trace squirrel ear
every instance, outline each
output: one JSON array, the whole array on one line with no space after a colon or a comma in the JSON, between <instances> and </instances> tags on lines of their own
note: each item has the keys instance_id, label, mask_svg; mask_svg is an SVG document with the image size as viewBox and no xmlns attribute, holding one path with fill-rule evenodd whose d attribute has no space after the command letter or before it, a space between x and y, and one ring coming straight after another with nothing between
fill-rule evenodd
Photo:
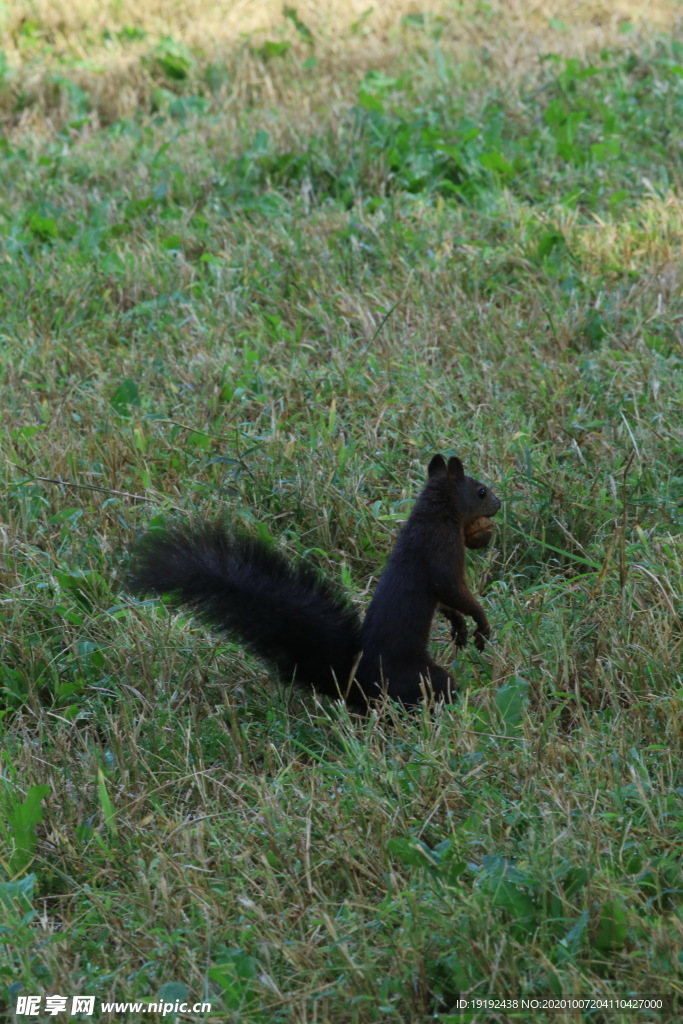
<instances>
[{"instance_id":1,"label":"squirrel ear","mask_svg":"<svg viewBox=\"0 0 683 1024\"><path fill-rule=\"evenodd\" d=\"M446 471L446 464L442 455L438 454L431 459L428 468L428 477L430 478Z\"/></svg>"},{"instance_id":2,"label":"squirrel ear","mask_svg":"<svg viewBox=\"0 0 683 1024\"><path fill-rule=\"evenodd\" d=\"M465 477L463 465L460 459L456 456L449 458L447 467L448 475L458 482L462 481Z\"/></svg>"}]
</instances>

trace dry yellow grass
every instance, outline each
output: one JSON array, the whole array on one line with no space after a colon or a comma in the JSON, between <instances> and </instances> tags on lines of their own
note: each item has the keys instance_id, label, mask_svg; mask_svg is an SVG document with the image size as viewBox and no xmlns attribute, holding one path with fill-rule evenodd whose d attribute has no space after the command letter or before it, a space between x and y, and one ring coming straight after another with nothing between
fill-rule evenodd
<instances>
[{"instance_id":1,"label":"dry yellow grass","mask_svg":"<svg viewBox=\"0 0 683 1024\"><path fill-rule=\"evenodd\" d=\"M312 0L300 0L292 5L325 50L335 51L346 47L349 36L356 39L355 50L377 49L395 43L395 32L404 15L419 13L445 19L445 35L459 38L481 30L483 22L489 21L496 37L502 36L501 27L516 33L523 44L559 35L549 22L555 18L566 26L562 33L573 40L574 45L611 45L625 22L651 30L669 30L680 15L680 5L671 0L589 0L530 2L526 0L462 0L433 0L428 4L407 0L388 0L374 7L365 0L334 0L323 5ZM18 0L5 13L6 46L18 56L16 40L25 21L36 22L41 35L65 52L88 57L99 42L105 55L110 49L101 45L102 33L124 26L136 26L155 36L175 31L190 46L217 48L239 42L246 34L271 33L283 27L283 6L280 0L242 0L208 3L203 0L159 0L141 5L135 0L106 4L91 0L73 3L50 0Z\"/></svg>"},{"instance_id":2,"label":"dry yellow grass","mask_svg":"<svg viewBox=\"0 0 683 1024\"><path fill-rule=\"evenodd\" d=\"M94 122L109 122L148 106L155 82L147 57L163 37L190 47L200 68L213 61L228 67L234 99L300 105L303 91L328 104L345 91L345 85L369 69L400 65L406 54L420 51L420 34L402 21L407 15L424 14L427 26L438 27L442 51L465 61L485 49L487 65L498 80L533 71L538 55L549 52L581 57L597 48L624 44L640 34L672 31L682 16L676 0L577 0L573 3L483 0L434 0L428 4L405 0L390 0L372 8L366 0L338 0L325 4L302 0L292 5L313 36L317 65L300 78L300 61L263 62L253 51L267 39L290 41L293 54L307 55L311 49L284 15L281 0L242 0L206 3L201 0L161 0L143 5L131 0L105 4L92 0L71 3L48 0L21 0L0 10L0 43L9 67L8 84L0 100L6 130L20 134L51 131L60 119L60 90L53 77L63 74L89 94ZM141 38L121 33L121 29L139 29ZM30 102L21 101L18 116L15 112L19 94ZM425 45L431 46L429 32L422 34Z\"/></svg>"}]
</instances>

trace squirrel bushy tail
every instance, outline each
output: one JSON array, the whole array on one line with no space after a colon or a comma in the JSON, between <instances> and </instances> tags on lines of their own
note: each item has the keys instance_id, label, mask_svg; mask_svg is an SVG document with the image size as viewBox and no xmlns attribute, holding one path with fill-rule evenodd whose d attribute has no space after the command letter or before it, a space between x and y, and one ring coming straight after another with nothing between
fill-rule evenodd
<instances>
[{"instance_id":1,"label":"squirrel bushy tail","mask_svg":"<svg viewBox=\"0 0 683 1024\"><path fill-rule=\"evenodd\" d=\"M358 613L339 590L306 566L293 563L259 540L231 533L219 526L203 526L148 533L138 549L129 583L133 592L168 595L174 605L187 607L206 623L235 635L255 653L274 664L283 680L295 680L333 698L343 697L350 704L365 704L365 699L350 681L360 646L360 622Z\"/></svg>"}]
</instances>

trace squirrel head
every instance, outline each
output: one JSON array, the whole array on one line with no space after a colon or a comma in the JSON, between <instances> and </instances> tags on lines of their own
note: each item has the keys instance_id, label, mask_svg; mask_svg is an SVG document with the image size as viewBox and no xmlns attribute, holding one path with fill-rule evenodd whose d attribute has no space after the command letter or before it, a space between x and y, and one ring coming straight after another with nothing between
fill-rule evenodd
<instances>
[{"instance_id":1,"label":"squirrel head","mask_svg":"<svg viewBox=\"0 0 683 1024\"><path fill-rule=\"evenodd\" d=\"M446 462L442 455L435 455L430 462L428 468L429 481L437 482L440 487L445 484L445 494L450 510L455 513L465 527L480 517L493 517L501 507L501 501L489 487L473 478L465 475L462 461L454 456Z\"/></svg>"}]
</instances>

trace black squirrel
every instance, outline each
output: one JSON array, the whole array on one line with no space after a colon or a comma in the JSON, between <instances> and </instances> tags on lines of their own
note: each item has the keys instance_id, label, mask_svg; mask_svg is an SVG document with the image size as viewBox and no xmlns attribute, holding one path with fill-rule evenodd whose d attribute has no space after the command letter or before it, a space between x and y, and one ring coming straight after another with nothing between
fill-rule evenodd
<instances>
[{"instance_id":1,"label":"black squirrel","mask_svg":"<svg viewBox=\"0 0 683 1024\"><path fill-rule=\"evenodd\" d=\"M465 575L465 530L479 518L494 516L502 502L485 484L465 475L460 459L434 456L429 464L427 481L397 539L362 623L357 611L336 587L304 565L293 563L260 541L233 533L220 526L176 527L167 532L152 531L143 539L134 560L129 586L136 594L170 595L174 604L188 607L207 623L235 635L253 651L276 666L282 679L290 679L334 698L343 697L351 708L362 712L385 695L411 708L425 698L449 699L456 688L453 678L430 657L427 648L433 616L438 607L451 623L454 640L459 647L467 643L466 615L477 623L473 641L482 650L490 634L486 614L467 586Z\"/></svg>"}]
</instances>

